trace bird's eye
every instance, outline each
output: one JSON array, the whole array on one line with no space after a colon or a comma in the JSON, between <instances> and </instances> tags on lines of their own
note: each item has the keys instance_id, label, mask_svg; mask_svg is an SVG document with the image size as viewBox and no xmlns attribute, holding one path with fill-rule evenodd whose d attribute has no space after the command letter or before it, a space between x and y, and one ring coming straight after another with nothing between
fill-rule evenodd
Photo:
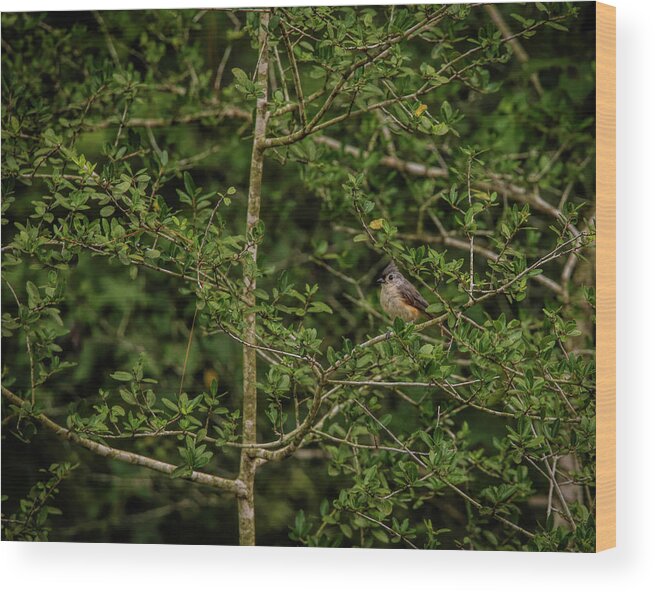
<instances>
[{"instance_id":1,"label":"bird's eye","mask_svg":"<svg viewBox=\"0 0 655 592\"><path fill-rule=\"evenodd\" d=\"M386 279L390 281L394 279L394 275L393 274L389 274Z\"/></svg>"}]
</instances>

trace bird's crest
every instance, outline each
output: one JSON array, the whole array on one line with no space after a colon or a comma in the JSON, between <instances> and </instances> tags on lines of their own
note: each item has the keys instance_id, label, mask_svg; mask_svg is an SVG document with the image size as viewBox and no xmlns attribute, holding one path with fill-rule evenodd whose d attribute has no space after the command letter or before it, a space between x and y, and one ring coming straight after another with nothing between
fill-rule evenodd
<instances>
[{"instance_id":1,"label":"bird's crest","mask_svg":"<svg viewBox=\"0 0 655 592\"><path fill-rule=\"evenodd\" d=\"M383 271L382 274L383 278L384 277L390 273L395 272L393 273L398 273L399 271L395 263L392 260Z\"/></svg>"}]
</instances>

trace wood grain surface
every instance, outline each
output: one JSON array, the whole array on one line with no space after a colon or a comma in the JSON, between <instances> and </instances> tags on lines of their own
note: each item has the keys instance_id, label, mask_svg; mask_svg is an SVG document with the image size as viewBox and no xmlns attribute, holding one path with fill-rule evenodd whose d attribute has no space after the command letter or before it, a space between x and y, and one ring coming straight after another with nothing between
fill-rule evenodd
<instances>
[{"instance_id":1,"label":"wood grain surface","mask_svg":"<svg viewBox=\"0 0 655 592\"><path fill-rule=\"evenodd\" d=\"M601 551L616 546L616 130L616 8L605 4L596 3L596 134L597 141L596 172L597 212L597 325L596 329L597 361L597 505L596 509L597 527L596 550Z\"/></svg>"}]
</instances>

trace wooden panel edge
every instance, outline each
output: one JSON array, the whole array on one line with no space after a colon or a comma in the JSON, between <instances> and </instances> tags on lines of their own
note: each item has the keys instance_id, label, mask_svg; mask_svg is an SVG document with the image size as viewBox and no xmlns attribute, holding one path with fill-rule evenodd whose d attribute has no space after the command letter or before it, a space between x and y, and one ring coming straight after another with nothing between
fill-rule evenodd
<instances>
[{"instance_id":1,"label":"wooden panel edge","mask_svg":"<svg viewBox=\"0 0 655 592\"><path fill-rule=\"evenodd\" d=\"M597 382L597 419L596 436L597 458L596 489L596 551L602 551L616 546L616 11L615 7L596 2L596 186L597 220L596 272L597 294L596 354Z\"/></svg>"}]
</instances>

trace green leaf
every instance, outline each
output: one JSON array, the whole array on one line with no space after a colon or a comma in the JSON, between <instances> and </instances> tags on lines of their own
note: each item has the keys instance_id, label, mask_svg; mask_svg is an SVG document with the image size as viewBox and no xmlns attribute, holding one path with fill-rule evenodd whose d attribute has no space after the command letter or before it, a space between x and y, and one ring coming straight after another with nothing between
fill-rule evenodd
<instances>
[{"instance_id":1,"label":"green leaf","mask_svg":"<svg viewBox=\"0 0 655 592\"><path fill-rule=\"evenodd\" d=\"M183 175L184 184L186 192L190 197L194 195L196 191L196 187L194 182L190 174L186 170Z\"/></svg>"},{"instance_id":2,"label":"green leaf","mask_svg":"<svg viewBox=\"0 0 655 592\"><path fill-rule=\"evenodd\" d=\"M165 407L169 408L172 412L178 413L179 410L177 405L172 401L171 400L166 398L162 398L161 400Z\"/></svg>"},{"instance_id":3,"label":"green leaf","mask_svg":"<svg viewBox=\"0 0 655 592\"><path fill-rule=\"evenodd\" d=\"M339 527L341 531L347 538L351 538L353 534L352 528L347 524L343 523L339 523Z\"/></svg>"},{"instance_id":4,"label":"green leaf","mask_svg":"<svg viewBox=\"0 0 655 592\"><path fill-rule=\"evenodd\" d=\"M40 296L39 291L35 284L30 281L26 281L26 289L28 296L30 308L36 306L40 300Z\"/></svg>"},{"instance_id":5,"label":"green leaf","mask_svg":"<svg viewBox=\"0 0 655 592\"><path fill-rule=\"evenodd\" d=\"M137 402L135 397L134 394L126 389L121 388L119 391L122 399L127 403L131 405L135 405Z\"/></svg>"},{"instance_id":6,"label":"green leaf","mask_svg":"<svg viewBox=\"0 0 655 592\"><path fill-rule=\"evenodd\" d=\"M331 308L326 304L322 302L312 302L308 310L313 313L325 313L332 314L333 312Z\"/></svg>"},{"instance_id":7,"label":"green leaf","mask_svg":"<svg viewBox=\"0 0 655 592\"><path fill-rule=\"evenodd\" d=\"M384 530L378 529L377 528L372 531L373 536L381 542L385 544L389 544L389 538L387 534Z\"/></svg>"},{"instance_id":8,"label":"green leaf","mask_svg":"<svg viewBox=\"0 0 655 592\"><path fill-rule=\"evenodd\" d=\"M113 192L118 194L120 195L125 193L130 189L131 185L131 181L129 180L125 180L113 186Z\"/></svg>"},{"instance_id":9,"label":"green leaf","mask_svg":"<svg viewBox=\"0 0 655 592\"><path fill-rule=\"evenodd\" d=\"M231 70L233 75L239 83L243 85L247 85L250 81L249 77L247 75L242 69L238 68L234 68Z\"/></svg>"},{"instance_id":10,"label":"green leaf","mask_svg":"<svg viewBox=\"0 0 655 592\"><path fill-rule=\"evenodd\" d=\"M365 200L362 204L362 208L365 214L367 214L371 212L375 207L375 203L373 201L369 200Z\"/></svg>"},{"instance_id":11,"label":"green leaf","mask_svg":"<svg viewBox=\"0 0 655 592\"><path fill-rule=\"evenodd\" d=\"M134 377L131 373L123 371L116 371L110 375L112 378L118 381L122 381L125 382L134 380Z\"/></svg>"},{"instance_id":12,"label":"green leaf","mask_svg":"<svg viewBox=\"0 0 655 592\"><path fill-rule=\"evenodd\" d=\"M191 468L186 465L181 465L175 468L170 475L171 479L183 478L187 478L191 476L193 472Z\"/></svg>"},{"instance_id":13,"label":"green leaf","mask_svg":"<svg viewBox=\"0 0 655 592\"><path fill-rule=\"evenodd\" d=\"M553 29L564 32L568 32L569 30L568 28L560 23L551 21L547 21L545 25Z\"/></svg>"}]
</instances>

